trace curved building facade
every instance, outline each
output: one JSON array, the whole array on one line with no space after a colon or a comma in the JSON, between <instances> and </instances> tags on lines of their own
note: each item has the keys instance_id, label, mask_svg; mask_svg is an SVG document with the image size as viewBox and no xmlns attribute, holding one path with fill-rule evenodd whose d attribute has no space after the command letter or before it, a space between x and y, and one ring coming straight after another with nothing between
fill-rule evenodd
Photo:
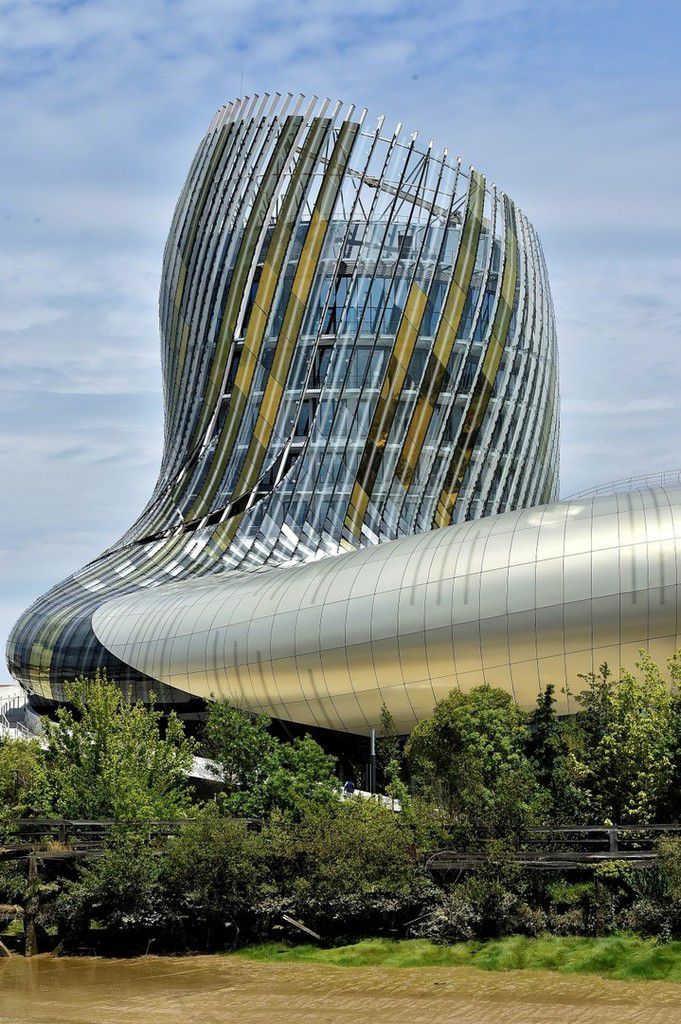
<instances>
[{"instance_id":1,"label":"curved building facade","mask_svg":"<svg viewBox=\"0 0 681 1024\"><path fill-rule=\"evenodd\" d=\"M534 705L541 685L551 681L556 687L559 712L569 712L580 674L598 670L601 664L633 666L642 647L661 663L681 645L678 596L681 559L681 486L554 503L460 524L279 571L172 584L112 600L94 614L94 629L105 645L123 661L188 693L226 695L280 718L331 728L363 731L376 723L384 701L401 732L406 732L453 688L468 689L483 682L506 689L524 706Z\"/></svg>"},{"instance_id":2,"label":"curved building facade","mask_svg":"<svg viewBox=\"0 0 681 1024\"><path fill-rule=\"evenodd\" d=\"M242 644L227 622L202 665L194 641L208 627L195 623L189 607L245 609L261 590L270 602L294 580L310 579L320 594L345 566L376 567L385 556L396 574L412 549L447 546L445 538L471 534L467 521L499 522L491 517L555 500L558 481L558 387L556 342L549 286L539 239L523 212L480 173L412 135L367 124L366 112L323 101L266 96L242 99L220 110L201 141L177 204L164 254L160 306L165 414L164 453L153 495L135 523L113 547L35 602L16 624L7 647L10 671L30 691L35 705L63 701L65 682L100 667L137 697L154 693L162 703L190 706L194 698L231 693L280 717L350 730L364 728L372 709L324 714L309 709L330 697L312 667L302 663L289 620L276 624L276 636ZM347 669L350 693L368 692L377 650L370 645ZM241 665L273 663L273 683L243 688ZM392 667L373 688L402 687L409 703L417 690ZM283 678L282 657L300 690L295 699ZM192 671L177 670L183 636ZM160 629L153 658L148 648L152 618ZM419 713L433 704L434 692L413 702ZM417 674L422 685L431 675L425 661ZM281 683L286 697L269 699Z\"/></svg>"}]
</instances>

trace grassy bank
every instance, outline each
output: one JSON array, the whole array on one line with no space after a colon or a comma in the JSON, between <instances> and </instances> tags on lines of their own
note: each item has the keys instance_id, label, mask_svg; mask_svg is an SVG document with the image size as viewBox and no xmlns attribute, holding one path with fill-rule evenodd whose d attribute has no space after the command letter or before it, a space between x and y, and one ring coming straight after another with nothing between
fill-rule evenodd
<instances>
[{"instance_id":1,"label":"grassy bank","mask_svg":"<svg viewBox=\"0 0 681 1024\"><path fill-rule=\"evenodd\" d=\"M380 966L392 968L468 966L490 971L531 970L548 970L568 974L595 974L621 980L660 980L681 982L681 941L658 945L654 941L626 936L599 938L554 937L528 938L517 936L494 941L461 943L449 946L438 945L426 940L368 940L346 946L324 949L311 945L292 946L275 943L250 946L239 951L236 955L259 961L293 963L313 963L346 967Z\"/></svg>"}]
</instances>

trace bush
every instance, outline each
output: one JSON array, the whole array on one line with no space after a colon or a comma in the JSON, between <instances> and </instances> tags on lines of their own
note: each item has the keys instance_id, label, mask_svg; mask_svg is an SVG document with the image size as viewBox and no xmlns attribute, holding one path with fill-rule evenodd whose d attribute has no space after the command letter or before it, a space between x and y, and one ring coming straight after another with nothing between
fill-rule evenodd
<instances>
[{"instance_id":1,"label":"bush","mask_svg":"<svg viewBox=\"0 0 681 1024\"><path fill-rule=\"evenodd\" d=\"M279 817L263 832L263 839L269 846L270 869L283 902L306 923L327 936L351 933L355 935L381 934L417 915L434 890L419 861L410 830L394 813L375 802L357 798L326 807L307 805L296 823Z\"/></svg>"},{"instance_id":2,"label":"bush","mask_svg":"<svg viewBox=\"0 0 681 1024\"><path fill-rule=\"evenodd\" d=\"M678 933L678 921L673 909L659 902L644 898L635 901L621 916L621 924L624 929L642 936L656 937L662 941L667 941Z\"/></svg>"},{"instance_id":3,"label":"bush","mask_svg":"<svg viewBox=\"0 0 681 1024\"><path fill-rule=\"evenodd\" d=\"M409 931L414 937L425 938L440 942L452 943L471 940L479 935L481 916L464 887L458 886L450 891L441 893L430 910Z\"/></svg>"},{"instance_id":4,"label":"bush","mask_svg":"<svg viewBox=\"0 0 681 1024\"><path fill-rule=\"evenodd\" d=\"M249 830L245 822L220 816L215 806L208 806L169 843L165 859L164 879L165 898L172 909L175 925L186 938L207 948L235 942L240 933L250 936L256 934L261 901L270 896L272 889L269 879L261 836Z\"/></svg>"},{"instance_id":5,"label":"bush","mask_svg":"<svg viewBox=\"0 0 681 1024\"><path fill-rule=\"evenodd\" d=\"M518 902L513 910L509 920L510 934L517 934L530 937L535 937L546 931L549 925L549 918L546 912L541 908L532 906L526 902Z\"/></svg>"},{"instance_id":6,"label":"bush","mask_svg":"<svg viewBox=\"0 0 681 1024\"><path fill-rule=\"evenodd\" d=\"M87 935L92 926L104 934L107 949L140 950L153 940L156 949L199 948L223 948L234 943L242 932L247 939L255 935L259 899L269 891L259 835L249 831L243 821L222 817L212 805L183 827L179 834L163 847L141 827L119 834L107 853L79 867L75 878L63 882L63 887L50 912L50 920L73 937Z\"/></svg>"},{"instance_id":7,"label":"bush","mask_svg":"<svg viewBox=\"0 0 681 1024\"><path fill-rule=\"evenodd\" d=\"M77 868L76 878L62 881L62 888L48 912L50 921L58 926L59 932L73 941L84 941L93 926L98 929L107 946L135 952L143 949L148 941L162 934L169 926L169 909L164 896L162 879L165 859L154 850L144 835L126 832L120 835L111 847L101 856Z\"/></svg>"},{"instance_id":8,"label":"bush","mask_svg":"<svg viewBox=\"0 0 681 1024\"><path fill-rule=\"evenodd\" d=\"M583 935L585 930L584 912L581 908L575 908L561 912L553 910L549 912L547 924L550 932L558 936L568 936Z\"/></svg>"}]
</instances>

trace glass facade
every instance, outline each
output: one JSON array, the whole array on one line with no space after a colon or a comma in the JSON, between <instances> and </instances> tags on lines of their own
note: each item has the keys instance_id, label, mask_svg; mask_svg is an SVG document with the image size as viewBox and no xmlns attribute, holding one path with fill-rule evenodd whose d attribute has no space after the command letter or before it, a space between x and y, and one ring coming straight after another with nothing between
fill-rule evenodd
<instances>
[{"instance_id":1,"label":"glass facade","mask_svg":"<svg viewBox=\"0 0 681 1024\"><path fill-rule=\"evenodd\" d=\"M143 699L152 689L163 704L191 702L191 694L119 658L101 644L92 627L93 614L110 599L192 579L287 567L555 499L558 485L558 384L556 342L549 286L539 239L524 214L479 172L411 136L367 125L366 113L337 104L276 95L241 99L219 110L198 148L176 207L165 250L159 303L165 404L165 443L160 472L150 500L132 527L106 552L38 600L16 624L7 647L10 671L41 703L64 700L64 682L99 667Z\"/></svg>"}]
</instances>

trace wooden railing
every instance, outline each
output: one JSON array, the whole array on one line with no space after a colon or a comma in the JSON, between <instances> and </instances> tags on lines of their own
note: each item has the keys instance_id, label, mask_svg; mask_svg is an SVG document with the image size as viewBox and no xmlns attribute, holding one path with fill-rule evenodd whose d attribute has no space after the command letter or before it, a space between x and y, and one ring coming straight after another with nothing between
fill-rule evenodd
<instances>
[{"instance_id":1,"label":"wooden railing","mask_svg":"<svg viewBox=\"0 0 681 1024\"><path fill-rule=\"evenodd\" d=\"M0 823L0 859L24 859L33 856L40 860L57 860L97 854L111 845L112 841L134 832L143 835L151 841L163 842L179 833L192 819L145 821L76 820L63 819L17 819ZM242 819L249 829L258 829L261 823L255 819Z\"/></svg>"},{"instance_id":2,"label":"wooden railing","mask_svg":"<svg viewBox=\"0 0 681 1024\"><path fill-rule=\"evenodd\" d=\"M503 858L514 864L536 870L579 869L610 861L623 861L637 867L646 867L657 863L660 837L681 838L681 824L656 825L568 826L529 829L519 842L504 852ZM426 858L426 867L434 874L444 874L477 868L494 861L495 855L485 848L484 843L475 842L475 849L442 849Z\"/></svg>"},{"instance_id":3,"label":"wooden railing","mask_svg":"<svg viewBox=\"0 0 681 1024\"><path fill-rule=\"evenodd\" d=\"M637 866L647 866L656 863L660 837L681 838L681 824L655 825L580 825L529 829L517 843L504 851L503 858L524 867L539 869L579 868L615 860L624 861ZM62 819L16 819L0 823L0 859L23 859L33 856L40 860L65 859L95 854L104 850L115 840L129 833L135 832L161 844L179 833L192 819L145 821L76 820ZM490 852L482 837L475 837L475 841L465 848L452 847L431 853L425 861L428 870L436 874L476 868L495 859L496 854ZM258 829L262 823L255 819L244 819L248 828Z\"/></svg>"}]
</instances>

